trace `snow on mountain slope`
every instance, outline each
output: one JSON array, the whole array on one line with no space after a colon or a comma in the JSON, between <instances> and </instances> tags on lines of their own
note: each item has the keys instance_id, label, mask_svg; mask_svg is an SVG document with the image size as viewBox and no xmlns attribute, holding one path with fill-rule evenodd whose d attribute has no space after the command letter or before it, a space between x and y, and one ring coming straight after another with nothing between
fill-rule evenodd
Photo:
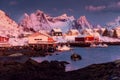
<instances>
[{"instance_id":1,"label":"snow on mountain slope","mask_svg":"<svg viewBox=\"0 0 120 80\"><path fill-rule=\"evenodd\" d=\"M120 42L120 39L116 38L113 38L104 36L100 36L100 40L104 42Z\"/></svg>"},{"instance_id":2,"label":"snow on mountain slope","mask_svg":"<svg viewBox=\"0 0 120 80\"><path fill-rule=\"evenodd\" d=\"M77 21L78 27L83 29L88 28L88 29L92 28L92 26L88 21L85 16L81 16Z\"/></svg>"},{"instance_id":3,"label":"snow on mountain slope","mask_svg":"<svg viewBox=\"0 0 120 80\"><path fill-rule=\"evenodd\" d=\"M109 21L106 25L107 27L112 29L113 28L120 26L120 16L118 16L114 21L110 22Z\"/></svg>"},{"instance_id":4,"label":"snow on mountain slope","mask_svg":"<svg viewBox=\"0 0 120 80\"><path fill-rule=\"evenodd\" d=\"M68 30L69 28L73 26L73 23L71 23L75 20L73 16L68 17L66 14L64 14L60 16L56 17L52 17L44 13L43 11L37 10L36 12L29 15L25 14L23 19L21 20L20 25L23 26L24 29L26 30L30 30L31 29L35 31L44 30L51 30L53 28L60 28L64 31L63 32Z\"/></svg>"},{"instance_id":5,"label":"snow on mountain slope","mask_svg":"<svg viewBox=\"0 0 120 80\"><path fill-rule=\"evenodd\" d=\"M8 37L13 36L17 37L19 34L20 29L18 28L18 24L9 17L4 11L0 10L0 36L7 36Z\"/></svg>"}]
</instances>

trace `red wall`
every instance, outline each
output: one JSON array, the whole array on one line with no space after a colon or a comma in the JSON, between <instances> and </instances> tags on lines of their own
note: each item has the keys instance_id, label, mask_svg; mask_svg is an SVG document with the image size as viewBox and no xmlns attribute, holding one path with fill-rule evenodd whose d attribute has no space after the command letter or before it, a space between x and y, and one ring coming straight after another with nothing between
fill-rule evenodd
<instances>
[{"instance_id":1,"label":"red wall","mask_svg":"<svg viewBox=\"0 0 120 80\"><path fill-rule=\"evenodd\" d=\"M85 38L83 37L77 37L76 36L75 41L85 41Z\"/></svg>"},{"instance_id":2,"label":"red wall","mask_svg":"<svg viewBox=\"0 0 120 80\"><path fill-rule=\"evenodd\" d=\"M86 37L85 40L88 41L94 41L94 37Z\"/></svg>"},{"instance_id":3,"label":"red wall","mask_svg":"<svg viewBox=\"0 0 120 80\"><path fill-rule=\"evenodd\" d=\"M0 42L8 42L9 38L3 37L0 36Z\"/></svg>"},{"instance_id":4,"label":"red wall","mask_svg":"<svg viewBox=\"0 0 120 80\"><path fill-rule=\"evenodd\" d=\"M94 41L94 37L90 36L91 37L77 37L76 36L75 41L79 41L83 42L88 41Z\"/></svg>"}]
</instances>

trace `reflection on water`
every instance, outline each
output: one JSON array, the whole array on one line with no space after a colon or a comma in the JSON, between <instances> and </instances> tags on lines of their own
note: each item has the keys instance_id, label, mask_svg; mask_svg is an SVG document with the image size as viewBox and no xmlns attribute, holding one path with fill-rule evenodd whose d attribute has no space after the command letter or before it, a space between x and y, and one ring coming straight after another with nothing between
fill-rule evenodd
<instances>
[{"instance_id":1,"label":"reflection on water","mask_svg":"<svg viewBox=\"0 0 120 80\"><path fill-rule=\"evenodd\" d=\"M61 52L55 52L52 56L40 57L36 57L32 58L38 61L39 62L40 62L44 60L48 60L49 61L53 60L64 61L70 62L68 63L71 63L66 66L66 71L74 70L85 67L92 64L101 63L113 61L119 59L120 59L120 46L110 46L106 48L88 48L74 47L75 48L71 51ZM73 52L77 52L76 53L81 55L82 56L82 60L76 61L72 61L70 58L70 57ZM55 55L58 54L60 55Z\"/></svg>"}]
</instances>

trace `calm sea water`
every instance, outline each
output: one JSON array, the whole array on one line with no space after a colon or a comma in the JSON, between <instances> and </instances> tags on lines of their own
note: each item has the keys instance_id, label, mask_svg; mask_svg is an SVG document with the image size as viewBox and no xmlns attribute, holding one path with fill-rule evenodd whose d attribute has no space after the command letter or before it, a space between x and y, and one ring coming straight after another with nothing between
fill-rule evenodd
<instances>
[{"instance_id":1,"label":"calm sea water","mask_svg":"<svg viewBox=\"0 0 120 80\"><path fill-rule=\"evenodd\" d=\"M81 47L74 47L73 50L69 51L61 52L55 52L52 56L40 57L34 57L33 59L39 62L46 60L50 61L55 60L62 61L66 61L70 63L71 64L66 65L66 71L69 71L79 69L87 66L92 64L103 63L113 61L119 59L120 59L120 46L110 46L106 48L92 48L86 47L88 48L83 47L85 48ZM82 59L83 60L76 61L72 61L70 57L73 52L77 53L77 54L81 55ZM59 55L56 55L57 54Z\"/></svg>"}]
</instances>

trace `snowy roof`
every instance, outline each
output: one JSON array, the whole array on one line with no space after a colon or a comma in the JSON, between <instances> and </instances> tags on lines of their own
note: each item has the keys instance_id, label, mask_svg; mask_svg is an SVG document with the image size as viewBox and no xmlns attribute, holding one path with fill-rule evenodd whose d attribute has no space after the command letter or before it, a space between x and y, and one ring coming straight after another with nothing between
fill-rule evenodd
<instances>
[{"instance_id":1,"label":"snowy roof","mask_svg":"<svg viewBox=\"0 0 120 80\"><path fill-rule=\"evenodd\" d=\"M71 29L70 31L73 33L78 32L78 33L80 32L76 29Z\"/></svg>"},{"instance_id":2,"label":"snowy roof","mask_svg":"<svg viewBox=\"0 0 120 80\"><path fill-rule=\"evenodd\" d=\"M78 36L76 37L83 37L92 36L90 35L80 35Z\"/></svg>"},{"instance_id":3,"label":"snowy roof","mask_svg":"<svg viewBox=\"0 0 120 80\"><path fill-rule=\"evenodd\" d=\"M31 34L30 37L35 37L41 35L47 36L48 37L52 37L50 35L38 32Z\"/></svg>"},{"instance_id":4,"label":"snowy roof","mask_svg":"<svg viewBox=\"0 0 120 80\"><path fill-rule=\"evenodd\" d=\"M120 29L120 26L116 27L115 26L115 30Z\"/></svg>"},{"instance_id":5,"label":"snowy roof","mask_svg":"<svg viewBox=\"0 0 120 80\"><path fill-rule=\"evenodd\" d=\"M53 28L52 30L55 32L61 32L63 31L59 28Z\"/></svg>"}]
</instances>

